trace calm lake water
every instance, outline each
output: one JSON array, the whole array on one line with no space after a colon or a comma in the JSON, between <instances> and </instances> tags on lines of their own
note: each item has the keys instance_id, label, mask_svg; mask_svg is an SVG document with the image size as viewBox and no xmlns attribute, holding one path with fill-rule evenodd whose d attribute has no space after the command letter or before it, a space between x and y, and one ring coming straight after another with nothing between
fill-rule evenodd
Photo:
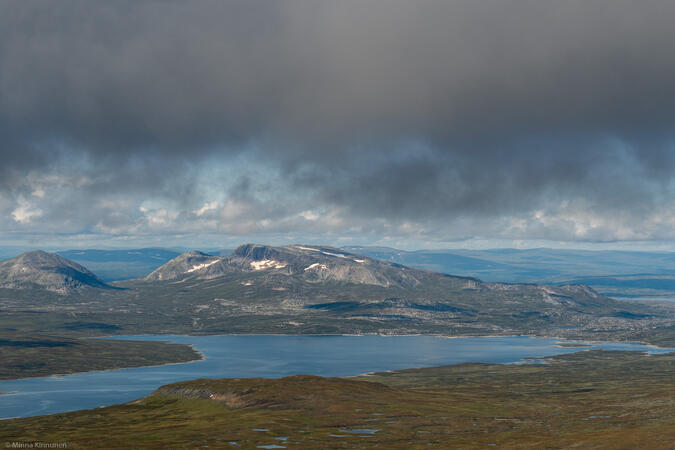
<instances>
[{"instance_id":1,"label":"calm lake water","mask_svg":"<svg viewBox=\"0 0 675 450\"><path fill-rule=\"evenodd\" d=\"M145 396L161 385L194 378L255 377L274 378L297 374L312 374L326 376L347 376L379 371L418 367L427 367L470 362L517 363L526 358L535 358L583 350L588 348L612 350L637 350L655 353L674 351L640 344L622 343L599 343L586 348L563 348L556 345L564 341L553 338L517 337L447 338L427 336L285 336L251 335L187 336L162 335L123 336L114 339L168 341L192 345L205 356L206 360L189 363L27 379L0 381L0 392L10 392L0 396L0 418L23 417L92 408L127 402Z\"/></svg>"}]
</instances>

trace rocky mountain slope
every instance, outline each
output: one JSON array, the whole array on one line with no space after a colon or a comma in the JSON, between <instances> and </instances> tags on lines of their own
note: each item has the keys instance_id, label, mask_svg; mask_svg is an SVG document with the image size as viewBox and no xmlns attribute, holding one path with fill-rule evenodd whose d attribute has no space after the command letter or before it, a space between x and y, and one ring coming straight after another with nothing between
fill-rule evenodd
<instances>
[{"instance_id":1,"label":"rocky mountain slope","mask_svg":"<svg viewBox=\"0 0 675 450\"><path fill-rule=\"evenodd\" d=\"M195 251L183 254L157 269L145 278L146 281L170 280L188 277L205 280L233 273L257 273L267 275L283 275L310 283L332 281L386 287L413 287L441 275L435 273L417 269L412 269L398 264L381 261L325 246L294 245L282 247L275 247L253 244L247 244L239 247L230 255L226 257L211 256ZM476 280L465 279L468 285Z\"/></svg>"},{"instance_id":2,"label":"rocky mountain slope","mask_svg":"<svg viewBox=\"0 0 675 450\"><path fill-rule=\"evenodd\" d=\"M609 299L582 285L551 286L547 285L495 283L408 267L325 246L297 245L281 247L247 244L225 257L196 252L183 254L160 267L144 278L115 282L113 286L120 289L91 289L107 286L83 267L45 252L33 252L0 264L0 288L11 288L0 291L0 308L7 320L6 324L27 333L49 330L77 335L101 333L137 334L148 333L281 333L289 334L432 333L452 335L537 334L597 338L644 339L647 332L660 342L669 339L673 321L673 311Z\"/></svg>"},{"instance_id":3,"label":"rocky mountain slope","mask_svg":"<svg viewBox=\"0 0 675 450\"><path fill-rule=\"evenodd\" d=\"M487 318L502 325L529 323L540 327L560 323L581 323L587 316L597 315L633 319L624 310L626 305L600 295L584 285L553 286L524 284L488 283L474 278L460 277L403 266L399 264L378 260L330 247L305 245L279 247L251 244L239 246L229 257L213 256L198 252L186 253L159 268L143 279L124 286L136 289L150 289L157 295L164 295L173 302L196 303L193 319L198 323L218 321L218 317L284 315L301 316L322 314L349 320L416 322L416 327L443 323L482 327Z\"/></svg>"},{"instance_id":4,"label":"rocky mountain slope","mask_svg":"<svg viewBox=\"0 0 675 450\"><path fill-rule=\"evenodd\" d=\"M193 274L198 275L202 275L204 270L216 263L220 263L222 258L210 255L197 251L191 251L180 255L161 266L143 278L148 281L153 281L172 280Z\"/></svg>"},{"instance_id":5,"label":"rocky mountain slope","mask_svg":"<svg viewBox=\"0 0 675 450\"><path fill-rule=\"evenodd\" d=\"M14 258L0 262L0 288L19 289L44 289L61 294L67 294L87 287L98 288L111 288L94 274L82 266L59 255L38 250L24 253Z\"/></svg>"}]
</instances>

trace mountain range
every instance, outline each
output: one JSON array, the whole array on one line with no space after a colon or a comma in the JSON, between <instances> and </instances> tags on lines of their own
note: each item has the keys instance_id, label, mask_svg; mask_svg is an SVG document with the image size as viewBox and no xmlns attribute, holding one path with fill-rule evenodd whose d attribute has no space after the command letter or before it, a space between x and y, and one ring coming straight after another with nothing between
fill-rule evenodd
<instances>
[{"instance_id":1,"label":"mountain range","mask_svg":"<svg viewBox=\"0 0 675 450\"><path fill-rule=\"evenodd\" d=\"M666 301L675 297L675 253L669 252L573 250L569 249L506 249L476 250L458 249L406 251L387 247L343 247L337 251L357 254L406 266L462 276L478 278L484 281L516 283L530 283L560 285L565 284L584 284L607 296L618 298L633 298L652 301ZM187 249L133 248L129 249L82 249L58 251L57 255L75 262L93 272L106 283L143 277L169 261L181 255ZM0 258L7 258L20 254L19 248L0 247ZM211 248L202 251L209 255L229 256L233 249Z\"/></svg>"},{"instance_id":2,"label":"mountain range","mask_svg":"<svg viewBox=\"0 0 675 450\"><path fill-rule=\"evenodd\" d=\"M589 250L540 248L526 249L491 249L483 250L465 249L423 250L407 251L388 247L354 246L345 248L345 250L384 260L426 269L466 276L473 276L488 281L554 283L573 283L578 279L595 277L635 275L639 274L670 275L675 272L675 253L660 251Z\"/></svg>"},{"instance_id":3,"label":"mountain range","mask_svg":"<svg viewBox=\"0 0 675 450\"><path fill-rule=\"evenodd\" d=\"M258 332L301 333L436 333L457 335L514 334L518 333L541 334L556 330L561 334L585 335L592 333L635 335L638 331L672 325L672 313L660 309L604 297L585 285L544 285L485 282L473 277L455 276L407 266L328 246L294 245L278 247L246 243L224 257L197 251L182 253L143 277L106 284L82 266L59 256L42 252L30 252L0 264L0 308L15 314L26 329L40 324L22 313L50 311L48 330L91 333L98 329L123 334L156 332L163 333L251 333Z\"/></svg>"},{"instance_id":4,"label":"mountain range","mask_svg":"<svg viewBox=\"0 0 675 450\"><path fill-rule=\"evenodd\" d=\"M333 281L387 287L411 287L421 284L430 276L431 272L408 268L401 265L377 260L330 247L297 245L282 247L274 247L252 244L247 244L239 247L227 257L218 257L195 251L183 254L160 267L143 279L147 281L155 281L170 280L187 276L199 279L210 279L233 273L261 273L273 275L280 274L309 283Z\"/></svg>"}]
</instances>

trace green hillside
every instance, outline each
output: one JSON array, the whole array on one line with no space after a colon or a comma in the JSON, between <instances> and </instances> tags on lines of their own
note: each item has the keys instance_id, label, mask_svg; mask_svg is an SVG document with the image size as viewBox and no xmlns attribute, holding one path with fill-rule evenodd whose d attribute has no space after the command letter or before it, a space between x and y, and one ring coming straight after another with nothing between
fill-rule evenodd
<instances>
[{"instance_id":1,"label":"green hillside","mask_svg":"<svg viewBox=\"0 0 675 450\"><path fill-rule=\"evenodd\" d=\"M670 448L675 437L675 406L672 401L675 382L672 376L675 360L673 355L646 356L640 353L592 351L549 358L548 364L514 365L465 364L456 366L388 372L360 378L338 379L302 375L279 379L203 379L172 384L157 389L152 395L124 405L33 418L6 420L0 430L0 440L11 442L67 442L70 448L250 448L273 445L290 448L439 448L484 448L493 445L503 448Z\"/></svg>"}]
</instances>

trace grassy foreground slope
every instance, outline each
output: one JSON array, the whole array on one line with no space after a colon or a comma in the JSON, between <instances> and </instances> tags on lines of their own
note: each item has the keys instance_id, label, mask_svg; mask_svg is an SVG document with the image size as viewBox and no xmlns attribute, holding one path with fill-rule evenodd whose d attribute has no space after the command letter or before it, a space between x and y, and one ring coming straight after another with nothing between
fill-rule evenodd
<instances>
[{"instance_id":1,"label":"grassy foreground slope","mask_svg":"<svg viewBox=\"0 0 675 450\"><path fill-rule=\"evenodd\" d=\"M0 379L7 379L45 376L99 370L156 365L178 362L184 362L201 359L201 355L189 346L162 342L144 341L122 341L77 339L58 337L21 335L4 333L0 335Z\"/></svg>"},{"instance_id":2,"label":"grassy foreground slope","mask_svg":"<svg viewBox=\"0 0 675 450\"><path fill-rule=\"evenodd\" d=\"M549 364L523 365L468 364L426 369L414 369L346 379L297 376L280 379L203 379L167 385L145 398L123 405L49 416L2 421L0 439L9 442L67 442L69 446L95 448L226 447L254 448L265 445L278 445L290 448L426 448L430 445L440 448L485 448L492 443L502 448L671 448L675 438L675 381L673 374L675 354L652 356L627 352L588 351L550 358Z\"/></svg>"}]
</instances>

